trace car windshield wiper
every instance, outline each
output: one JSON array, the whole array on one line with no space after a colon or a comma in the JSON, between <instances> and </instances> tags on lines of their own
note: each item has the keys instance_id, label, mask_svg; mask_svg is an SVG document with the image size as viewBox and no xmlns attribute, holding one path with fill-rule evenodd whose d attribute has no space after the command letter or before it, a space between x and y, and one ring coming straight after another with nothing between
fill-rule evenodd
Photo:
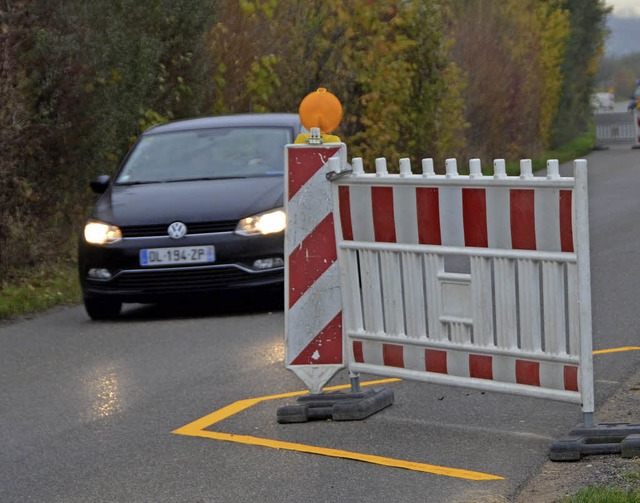
<instances>
[{"instance_id":1,"label":"car windshield wiper","mask_svg":"<svg viewBox=\"0 0 640 503\"><path fill-rule=\"evenodd\" d=\"M162 183L166 183L169 181L165 180L152 180L150 181L119 181L121 182L116 181L114 185L136 185L151 184Z\"/></svg>"},{"instance_id":2,"label":"car windshield wiper","mask_svg":"<svg viewBox=\"0 0 640 503\"><path fill-rule=\"evenodd\" d=\"M219 177L211 176L209 177L186 178L182 179L156 180L148 181L130 181L116 182L116 185L134 185L153 184L196 181L211 180L243 179L248 177L244 176L229 176Z\"/></svg>"},{"instance_id":3,"label":"car windshield wiper","mask_svg":"<svg viewBox=\"0 0 640 503\"><path fill-rule=\"evenodd\" d=\"M174 179L169 181L174 182L185 182L191 181L214 180L218 180L237 179L241 179L248 178L245 176L210 176L206 177L189 178L179 179Z\"/></svg>"}]
</instances>

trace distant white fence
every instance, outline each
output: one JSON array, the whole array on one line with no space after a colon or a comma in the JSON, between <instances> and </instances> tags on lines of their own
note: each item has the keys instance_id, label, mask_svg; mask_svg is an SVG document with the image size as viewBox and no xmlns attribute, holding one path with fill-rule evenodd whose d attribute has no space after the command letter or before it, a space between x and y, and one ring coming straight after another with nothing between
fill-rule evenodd
<instances>
[{"instance_id":1,"label":"distant white fence","mask_svg":"<svg viewBox=\"0 0 640 503\"><path fill-rule=\"evenodd\" d=\"M601 147L605 147L617 145L633 145L640 144L640 132L638 122L638 110L634 112L604 113L599 113L595 114L596 139L597 146Z\"/></svg>"}]
</instances>

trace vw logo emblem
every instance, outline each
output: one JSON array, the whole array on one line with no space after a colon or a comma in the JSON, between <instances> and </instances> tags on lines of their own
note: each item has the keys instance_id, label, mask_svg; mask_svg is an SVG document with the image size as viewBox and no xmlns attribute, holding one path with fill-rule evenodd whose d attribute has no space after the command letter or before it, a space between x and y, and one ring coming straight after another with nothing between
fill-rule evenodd
<instances>
[{"instance_id":1,"label":"vw logo emblem","mask_svg":"<svg viewBox=\"0 0 640 503\"><path fill-rule=\"evenodd\" d=\"M179 239L185 236L187 232L187 228L185 224L178 221L171 224L168 228L168 233L171 238L175 239Z\"/></svg>"}]
</instances>

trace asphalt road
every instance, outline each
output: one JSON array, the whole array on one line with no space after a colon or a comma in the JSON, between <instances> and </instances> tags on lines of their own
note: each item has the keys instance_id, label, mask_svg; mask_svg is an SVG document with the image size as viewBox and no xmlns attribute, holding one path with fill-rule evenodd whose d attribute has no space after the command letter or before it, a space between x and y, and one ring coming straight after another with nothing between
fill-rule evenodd
<instances>
[{"instance_id":1,"label":"asphalt road","mask_svg":"<svg viewBox=\"0 0 640 503\"><path fill-rule=\"evenodd\" d=\"M82 307L57 309L32 318L0 324L0 501L5 502L279 502L469 502L509 500L547 459L549 445L581 421L581 412L576 405L403 381L377 385L394 390L396 404L364 421L279 425L275 419L278 406L295 403L295 397L236 402L303 390L303 384L283 366L283 311L277 299L212 299L202 306L127 306L121 319L113 322L90 322ZM640 262L640 150L620 149L595 152L589 158L594 349L640 346L638 327ZM601 404L638 365L639 351L595 356L596 404ZM284 442L418 463L425 472L322 455L284 450ZM330 384L347 384L347 376L341 372ZM498 480L471 480L467 471ZM640 421L640 417L624 417L620 421Z\"/></svg>"}]
</instances>

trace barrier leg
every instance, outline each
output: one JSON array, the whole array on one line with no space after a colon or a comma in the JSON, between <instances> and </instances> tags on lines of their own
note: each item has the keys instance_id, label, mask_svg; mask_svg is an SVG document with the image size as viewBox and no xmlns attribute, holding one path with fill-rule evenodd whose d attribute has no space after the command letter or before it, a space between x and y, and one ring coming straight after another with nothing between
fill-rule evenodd
<instances>
[{"instance_id":1,"label":"barrier leg","mask_svg":"<svg viewBox=\"0 0 640 503\"><path fill-rule=\"evenodd\" d=\"M587 413L583 413L583 423L584 427L590 427L594 426L594 416L593 412L585 412Z\"/></svg>"},{"instance_id":2,"label":"barrier leg","mask_svg":"<svg viewBox=\"0 0 640 503\"><path fill-rule=\"evenodd\" d=\"M359 374L351 371L349 373L351 385L351 390L354 394L361 391L360 386L360 381Z\"/></svg>"}]
</instances>

